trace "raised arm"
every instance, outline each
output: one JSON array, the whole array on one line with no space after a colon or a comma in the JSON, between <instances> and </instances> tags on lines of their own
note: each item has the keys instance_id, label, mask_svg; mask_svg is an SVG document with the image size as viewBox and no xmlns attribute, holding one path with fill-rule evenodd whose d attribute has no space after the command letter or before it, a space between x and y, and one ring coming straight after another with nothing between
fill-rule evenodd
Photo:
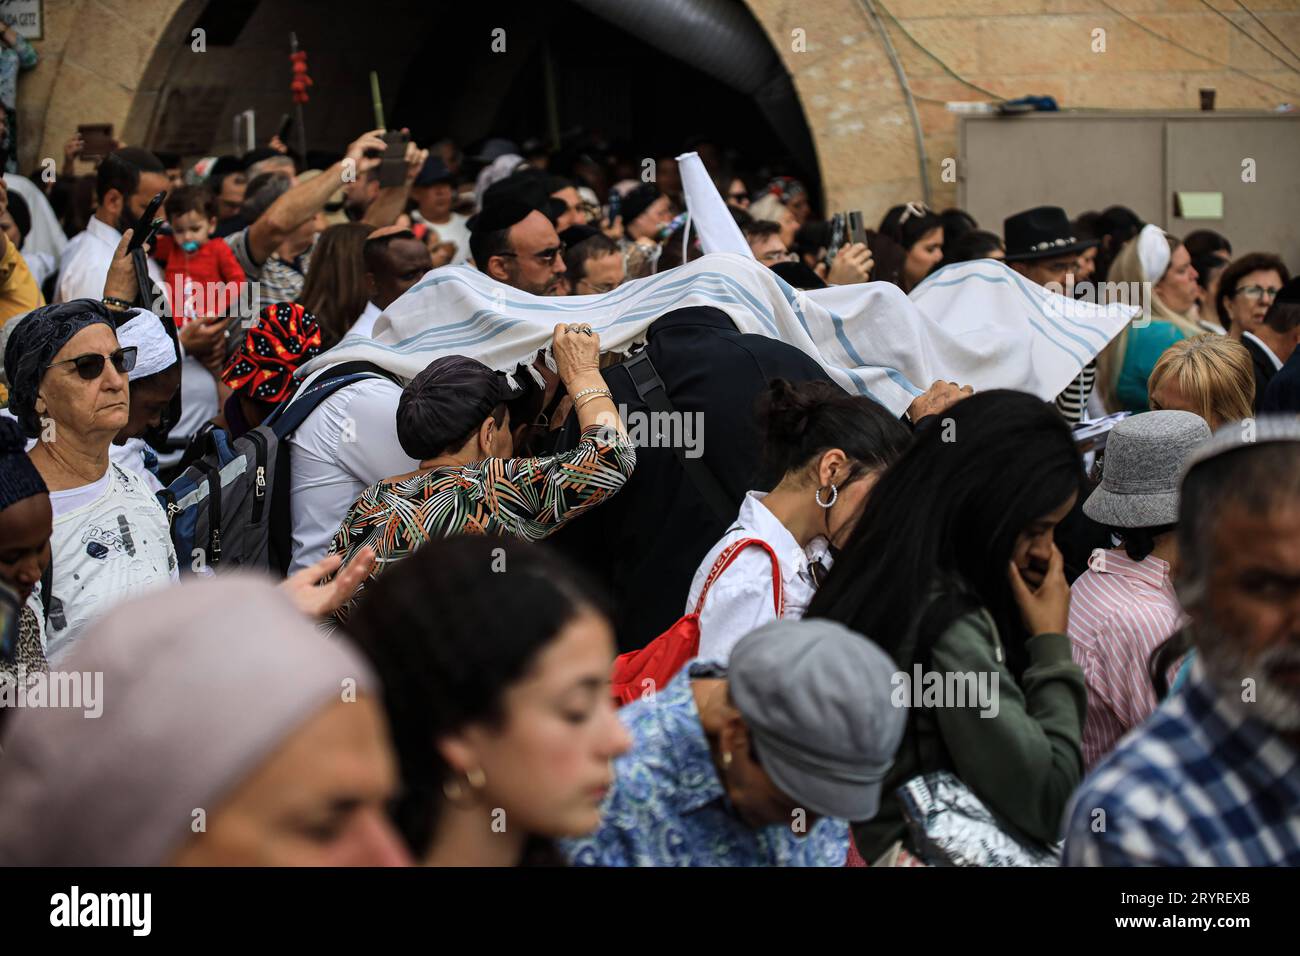
<instances>
[{"instance_id":1,"label":"raised arm","mask_svg":"<svg viewBox=\"0 0 1300 956\"><path fill-rule=\"evenodd\" d=\"M289 235L304 222L323 209L330 196L346 182L376 166L381 160L364 155L367 151L384 150L385 144L378 129L363 135L351 144L344 158L332 166L321 175L295 186L276 199L261 217L249 227L247 243L249 256L255 264L264 263Z\"/></svg>"}]
</instances>

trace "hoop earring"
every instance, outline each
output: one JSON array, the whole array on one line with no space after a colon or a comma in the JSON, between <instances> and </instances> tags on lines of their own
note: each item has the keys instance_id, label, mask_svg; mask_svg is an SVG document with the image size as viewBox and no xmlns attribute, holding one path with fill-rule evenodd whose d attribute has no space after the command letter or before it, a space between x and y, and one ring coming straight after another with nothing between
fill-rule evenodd
<instances>
[{"instance_id":1,"label":"hoop earring","mask_svg":"<svg viewBox=\"0 0 1300 956\"><path fill-rule=\"evenodd\" d=\"M815 493L815 501L822 509L828 509L833 506L837 499L838 495L838 491L837 486L833 483L829 484L831 491L828 501L824 502L821 499L821 488L819 487Z\"/></svg>"}]
</instances>

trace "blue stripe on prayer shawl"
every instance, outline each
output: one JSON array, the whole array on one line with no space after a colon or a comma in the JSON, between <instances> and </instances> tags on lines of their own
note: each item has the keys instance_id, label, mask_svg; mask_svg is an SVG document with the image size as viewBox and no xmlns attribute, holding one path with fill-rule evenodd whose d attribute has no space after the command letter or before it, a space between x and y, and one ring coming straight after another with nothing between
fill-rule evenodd
<instances>
[{"instance_id":1,"label":"blue stripe on prayer shawl","mask_svg":"<svg viewBox=\"0 0 1300 956\"><path fill-rule=\"evenodd\" d=\"M1025 302L1031 305L1062 334L1072 339L1094 353L1109 342L1104 333L1089 322L1082 319L1075 320L1065 315L1053 316L1035 295L1026 290L1036 286L1016 273L991 275L979 272L967 272L959 278L942 281L934 281L943 272L965 264L957 263L941 269L925 280L917 291L923 293L927 287L944 287L959 284L964 278L975 277L991 284L1010 284L1011 278L1015 280L1014 288L1018 291ZM1031 321L1031 325L1075 360L1086 366L1087 362L1064 344L1058 341ZM1060 327L1057 320L1069 323L1085 334L1094 337L1098 344L1094 346L1068 330ZM918 301L923 295L914 296L914 301Z\"/></svg>"},{"instance_id":2,"label":"blue stripe on prayer shawl","mask_svg":"<svg viewBox=\"0 0 1300 956\"><path fill-rule=\"evenodd\" d=\"M649 283L633 288L628 286L626 294L618 297L643 296L646 300L625 314L597 328L597 332L625 323L638 322L647 317L654 317L672 310L689 295L724 304L743 307L775 338L780 334L772 310L734 278L721 273L708 272L686 277L652 277ZM470 320L429 328L396 344L401 352L415 342L460 333L482 316L501 314L494 311L476 313ZM564 302L563 298L550 299L540 302L503 298L499 302L506 310L553 312ZM475 293L490 300L495 298L495 284L491 294L478 288L463 276L450 275L437 277L418 284L411 292L449 281L466 282ZM599 303L565 304L562 311L597 312L608 303L603 300ZM450 347L460 343L454 338L441 344ZM615 290L605 296L615 296L623 290Z\"/></svg>"},{"instance_id":3,"label":"blue stripe on prayer shawl","mask_svg":"<svg viewBox=\"0 0 1300 956\"><path fill-rule=\"evenodd\" d=\"M1039 297L1027 290L1034 288L1041 288L1013 271L1006 272L998 271L994 276L983 272L975 272L967 271L961 278L942 281L933 281L944 272L968 263L957 263L941 268L926 279L916 291L921 294L913 296L915 301L923 296L930 286L943 287L959 284L962 278L973 276L994 284L1016 282L1014 286L1026 303L1030 304L1042 315L1049 320L1053 318L1052 313L1046 309ZM1109 340L1104 338L1103 333L1085 319L1075 319L1063 314L1055 317L1080 329L1083 333L1095 336L1103 347Z\"/></svg>"},{"instance_id":4,"label":"blue stripe on prayer shawl","mask_svg":"<svg viewBox=\"0 0 1300 956\"><path fill-rule=\"evenodd\" d=\"M835 313L823 306L819 306L830 316L836 337L855 366L877 368L884 372L893 382L914 396L922 394L909 380L895 369L868 365L857 352L844 331L843 320ZM778 285L800 324L811 341L816 342L802 309L797 306L798 294L784 279L773 273ZM874 395L860 374L855 371L854 367L843 367L842 371L852 379L858 391L879 404L889 407Z\"/></svg>"},{"instance_id":5,"label":"blue stripe on prayer shawl","mask_svg":"<svg viewBox=\"0 0 1300 956\"><path fill-rule=\"evenodd\" d=\"M1061 341L1047 329L1042 326L1031 316L1026 316L1027 323L1049 343L1059 348L1082 367L1087 364L1090 359L1079 354L1066 343ZM977 273L970 273L958 279L934 283L934 287L942 287L956 284L967 279L977 279L992 284L1010 284L1005 276L988 276ZM1089 351L1094 351L1086 340L1066 329L1060 327L1053 318L1045 313L1040 305L1035 303L1040 313L1060 334L1072 340Z\"/></svg>"}]
</instances>

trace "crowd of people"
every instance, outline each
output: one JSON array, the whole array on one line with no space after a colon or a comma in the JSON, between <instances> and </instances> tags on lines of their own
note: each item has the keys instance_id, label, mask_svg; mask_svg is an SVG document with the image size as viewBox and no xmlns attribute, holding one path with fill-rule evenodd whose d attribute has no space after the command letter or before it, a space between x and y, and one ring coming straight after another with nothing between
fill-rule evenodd
<instances>
[{"instance_id":1,"label":"crowd of people","mask_svg":"<svg viewBox=\"0 0 1300 956\"><path fill-rule=\"evenodd\" d=\"M754 259L790 293L885 282L910 295L949 265L985 259L1016 285L1087 302L1119 301L1138 313L1055 398L947 381L921 383L904 415L839 385L815 357L776 337L740 331L722 310L694 305L658 313L633 354L614 352L571 310L706 256L676 159L638 164L590 145L547 153L491 138L469 156L450 141L407 146L400 185L381 174L384 130L368 131L337 155L295 155L278 140L242 156L178 158L123 144L81 174L76 136L57 182L6 172L0 194L0 311L4 409L0 416L0 863L185 865L940 865L997 844L1006 860L1091 865L1300 865L1300 283L1273 251L1239 253L1214 231L1175 237L1121 206L1076 215L1048 205L1010 213L996 232L961 211L905 201L856 234L783 169L753 171L712 141L690 142ZM473 273L547 320L551 341L528 362L495 368L482 353L440 355L415 375L335 356L359 342L404 351L389 315L421 289ZM650 440L630 423L648 415L697 415L708 428L704 448ZM427 328L464 327L485 350L508 321L470 307L425 317ZM969 847L928 837L930 827L964 818ZM145 214L160 193L159 228Z\"/></svg>"}]
</instances>

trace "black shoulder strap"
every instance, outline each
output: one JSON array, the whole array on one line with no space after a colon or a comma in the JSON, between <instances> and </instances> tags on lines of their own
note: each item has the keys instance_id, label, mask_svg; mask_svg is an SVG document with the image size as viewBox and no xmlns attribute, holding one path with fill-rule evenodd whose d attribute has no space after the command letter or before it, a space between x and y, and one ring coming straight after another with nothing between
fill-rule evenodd
<instances>
[{"instance_id":1,"label":"black shoulder strap","mask_svg":"<svg viewBox=\"0 0 1300 956\"><path fill-rule=\"evenodd\" d=\"M53 553L51 553L51 560L46 566L41 578L41 600L43 611L44 622L48 622L49 618L52 598L52 577Z\"/></svg>"},{"instance_id":2,"label":"black shoulder strap","mask_svg":"<svg viewBox=\"0 0 1300 956\"><path fill-rule=\"evenodd\" d=\"M674 443L674 450L680 463L702 497L719 518L725 521L734 519L738 506L727 493L713 472L704 462L702 458L690 458L686 456L684 447L679 443ZM647 350L643 350L619 366L626 370L639 397L653 412L675 413L675 409L667 394L666 387L651 360Z\"/></svg>"}]
</instances>

